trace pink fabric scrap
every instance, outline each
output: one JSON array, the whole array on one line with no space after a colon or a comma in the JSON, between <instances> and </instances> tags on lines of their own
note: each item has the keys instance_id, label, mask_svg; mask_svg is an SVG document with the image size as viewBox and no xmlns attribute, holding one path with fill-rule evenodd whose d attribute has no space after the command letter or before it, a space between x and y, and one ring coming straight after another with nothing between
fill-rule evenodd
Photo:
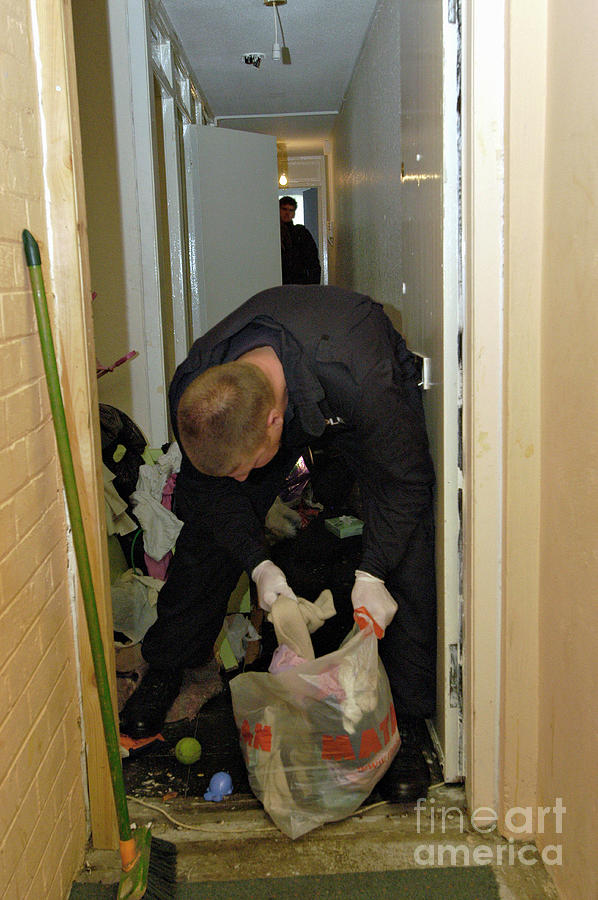
<instances>
[{"instance_id":1,"label":"pink fabric scrap","mask_svg":"<svg viewBox=\"0 0 598 900\"><path fill-rule=\"evenodd\" d=\"M167 579L167 573L172 557L172 551L169 551L161 560L157 561L153 559L144 552L144 558L148 574L152 577L164 581ZM161 499L162 506L171 511L175 484L176 483L177 473L173 472L169 477L164 486Z\"/></svg>"},{"instance_id":2,"label":"pink fabric scrap","mask_svg":"<svg viewBox=\"0 0 598 900\"><path fill-rule=\"evenodd\" d=\"M274 652L272 658L268 671L272 674L278 674L293 668L307 661L298 655L284 643L278 646Z\"/></svg>"}]
</instances>

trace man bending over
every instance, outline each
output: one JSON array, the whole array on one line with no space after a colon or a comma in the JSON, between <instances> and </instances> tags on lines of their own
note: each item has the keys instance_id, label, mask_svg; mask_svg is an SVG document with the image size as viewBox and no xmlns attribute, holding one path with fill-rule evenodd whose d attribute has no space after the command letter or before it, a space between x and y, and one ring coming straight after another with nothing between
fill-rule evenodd
<instances>
[{"instance_id":1,"label":"man bending over","mask_svg":"<svg viewBox=\"0 0 598 900\"><path fill-rule=\"evenodd\" d=\"M433 715L435 703L436 608L433 519L433 473L414 358L380 306L369 297L330 286L285 285L260 292L197 340L175 374L169 396L173 427L184 457L176 486L176 511L184 523L167 580L159 595L157 620L143 640L142 654L151 667L121 713L121 729L136 739L156 734L162 727L168 710L180 690L183 668L201 666L209 660L226 614L229 598L243 569L252 575L260 606L268 611L279 594L295 597L282 570L271 561L264 537L264 519L290 471L307 446L328 429L335 449L359 484L364 520L362 555L351 596L357 622L373 625L391 688L404 743L378 788L385 799L409 801L426 794L429 778L422 752L409 742L415 720Z\"/></svg>"}]
</instances>

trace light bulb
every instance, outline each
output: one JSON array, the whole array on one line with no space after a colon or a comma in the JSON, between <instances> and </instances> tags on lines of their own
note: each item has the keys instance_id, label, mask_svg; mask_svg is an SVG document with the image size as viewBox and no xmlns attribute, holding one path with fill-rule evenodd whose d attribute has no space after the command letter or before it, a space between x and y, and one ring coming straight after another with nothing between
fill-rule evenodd
<instances>
[{"instance_id":1,"label":"light bulb","mask_svg":"<svg viewBox=\"0 0 598 900\"><path fill-rule=\"evenodd\" d=\"M279 178L279 185L283 187L287 185L287 181L288 181L286 174L282 173Z\"/></svg>"}]
</instances>

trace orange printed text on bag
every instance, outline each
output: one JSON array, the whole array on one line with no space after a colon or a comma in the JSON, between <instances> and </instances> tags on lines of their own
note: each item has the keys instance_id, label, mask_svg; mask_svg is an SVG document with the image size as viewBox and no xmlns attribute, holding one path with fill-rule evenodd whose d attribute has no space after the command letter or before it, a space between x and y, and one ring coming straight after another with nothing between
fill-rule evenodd
<instances>
[{"instance_id":1,"label":"orange printed text on bag","mask_svg":"<svg viewBox=\"0 0 598 900\"><path fill-rule=\"evenodd\" d=\"M396 714L392 703L388 712L377 728L370 728L350 736L345 733L338 735L322 734L321 739L321 760L363 760L380 753L391 741L397 730ZM258 722L252 726L246 718L241 724L241 741L254 749L267 753L271 753L273 736L271 726ZM393 749L396 741L392 742Z\"/></svg>"}]
</instances>

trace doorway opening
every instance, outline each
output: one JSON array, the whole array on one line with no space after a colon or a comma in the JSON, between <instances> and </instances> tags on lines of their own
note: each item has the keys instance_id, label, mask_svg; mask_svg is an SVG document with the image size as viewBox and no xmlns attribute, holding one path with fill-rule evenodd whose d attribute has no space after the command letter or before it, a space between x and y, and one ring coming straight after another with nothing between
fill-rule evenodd
<instances>
[{"instance_id":1,"label":"doorway opening","mask_svg":"<svg viewBox=\"0 0 598 900\"><path fill-rule=\"evenodd\" d=\"M320 249L322 265L322 283L328 283L328 222L327 201L328 188L326 178L326 156L318 157L298 157L290 159L289 181L286 190L280 193L299 194L305 205L306 194L314 197L317 217L313 235ZM149 402L160 405L164 395L164 383L156 384L159 374L154 367L154 382L152 382L149 373L147 382ZM160 427L155 427L159 416L152 417L151 409L146 421L139 421L134 413L134 418L152 437L155 444L167 436L161 437ZM221 137L224 129L208 129L194 123L189 128L205 131L215 137ZM157 352L162 352L162 340L153 344ZM151 265L144 271L149 283ZM149 218L141 223L151 227ZM162 422L166 420L161 410ZM156 315L156 322L162 317ZM456 666L460 662L457 655ZM151 240L145 246L150 247ZM145 290L145 297L150 293ZM147 370L153 370L150 365Z\"/></svg>"},{"instance_id":2,"label":"doorway opening","mask_svg":"<svg viewBox=\"0 0 598 900\"><path fill-rule=\"evenodd\" d=\"M278 197L291 196L298 204L294 220L295 224L302 224L308 229L317 246L322 271L321 284L329 284L328 235L328 203L327 199L328 189L326 174L326 158L322 156L288 157L288 179L286 187L278 190Z\"/></svg>"}]
</instances>

